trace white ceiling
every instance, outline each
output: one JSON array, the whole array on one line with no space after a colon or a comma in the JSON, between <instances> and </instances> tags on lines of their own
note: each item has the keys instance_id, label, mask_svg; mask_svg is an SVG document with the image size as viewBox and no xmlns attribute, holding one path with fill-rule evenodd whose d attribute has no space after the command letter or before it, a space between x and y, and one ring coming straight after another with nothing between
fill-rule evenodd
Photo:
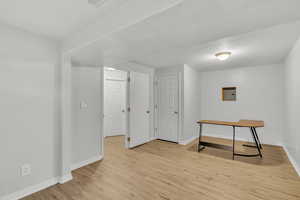
<instances>
[{"instance_id":1,"label":"white ceiling","mask_svg":"<svg viewBox=\"0 0 300 200\"><path fill-rule=\"evenodd\" d=\"M90 64L103 62L107 65L112 65L127 61L139 63L154 67L164 67L187 64L202 70L211 70L254 65L282 62L295 41L300 37L300 23L296 21L300 19L300 12L297 11L300 6L300 1L296 0L283 1L273 0L267 0L263 1L259 0L241 0L237 1L219 0L200 1L198 0L187 0L182 3L160 14L147 19L141 22L102 39L86 48L80 50L74 56L75 62L90 63ZM223 63L215 59L213 55L217 52L224 50L229 50L233 52L232 57Z\"/></svg>"},{"instance_id":2,"label":"white ceiling","mask_svg":"<svg viewBox=\"0 0 300 200\"><path fill-rule=\"evenodd\" d=\"M300 0L190 0L184 0L183 2L166 10L107 36L75 52L73 56L73 62L91 64L103 63L109 65L130 61L154 67L163 67L186 64L205 70L210 70L281 62L292 46L296 39L300 36L299 23L290 23L300 20ZM1 0L0 7L0 21L25 29L32 32L60 39L64 38L70 34L81 30L89 24L96 21L109 20L109 18L103 16L108 14L112 15L120 5L135 2L131 0L111 0L102 7L98 8L88 4L86 0ZM223 63L214 59L213 54L222 50L230 50L234 53L231 58ZM280 24L287 24L278 26Z\"/></svg>"},{"instance_id":3,"label":"white ceiling","mask_svg":"<svg viewBox=\"0 0 300 200\"><path fill-rule=\"evenodd\" d=\"M88 0L0 0L0 22L1 22L22 28L28 31L47 36L52 38L61 39L65 37L69 34L83 27L99 18L103 15L112 10L115 6L119 6L127 1L125 0L108 0L107 3L100 7L96 7L88 3Z\"/></svg>"},{"instance_id":4,"label":"white ceiling","mask_svg":"<svg viewBox=\"0 0 300 200\"><path fill-rule=\"evenodd\" d=\"M109 66L116 65L129 61L136 63L144 64L148 66L157 68L162 67L169 67L187 64L202 71L251 66L262 65L267 64L282 63L288 53L296 41L300 36L300 21L287 24L282 24L251 32L224 38L214 41L176 48L172 47L167 47L160 49L156 49L148 43L143 43L137 47L124 46L114 40L109 38L100 41L80 50L73 54L74 63L82 63L90 65L95 65L101 63ZM231 51L232 55L227 61L220 61L215 58L214 54L221 51ZM150 48L141 47L144 45Z\"/></svg>"}]
</instances>

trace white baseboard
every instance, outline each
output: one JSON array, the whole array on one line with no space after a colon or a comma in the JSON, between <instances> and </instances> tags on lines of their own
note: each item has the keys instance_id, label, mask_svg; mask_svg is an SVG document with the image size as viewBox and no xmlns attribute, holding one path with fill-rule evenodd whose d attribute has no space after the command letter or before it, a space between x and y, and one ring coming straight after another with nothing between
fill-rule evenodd
<instances>
[{"instance_id":1,"label":"white baseboard","mask_svg":"<svg viewBox=\"0 0 300 200\"><path fill-rule=\"evenodd\" d=\"M156 137L151 137L149 140L149 142L155 140L159 139Z\"/></svg>"},{"instance_id":2,"label":"white baseboard","mask_svg":"<svg viewBox=\"0 0 300 200\"><path fill-rule=\"evenodd\" d=\"M20 190L11 194L7 195L3 197L0 197L1 200L16 200L20 199L37 192L47 188L58 183L59 178L57 177L55 177L47 180L35 185L27 187L27 188Z\"/></svg>"},{"instance_id":3,"label":"white baseboard","mask_svg":"<svg viewBox=\"0 0 300 200\"><path fill-rule=\"evenodd\" d=\"M17 200L25 197L42 190L54 185L58 183L62 184L67 182L71 180L73 178L71 173L68 174L61 177L55 177L44 181L40 183L15 192L4 196L2 197L0 197L1 200ZM76 164L71 167L72 170L77 169L79 168L95 162L103 159L103 157L101 156L96 156L87 160Z\"/></svg>"},{"instance_id":4,"label":"white baseboard","mask_svg":"<svg viewBox=\"0 0 300 200\"><path fill-rule=\"evenodd\" d=\"M72 171L85 166L101 160L103 159L103 156L101 155L97 155L99 156L95 156L87 160L83 161L80 162L72 165L71 168Z\"/></svg>"},{"instance_id":5,"label":"white baseboard","mask_svg":"<svg viewBox=\"0 0 300 200\"><path fill-rule=\"evenodd\" d=\"M60 183L61 184L65 183L73 179L71 172L70 174L60 177L54 177L44 181L38 184L27 187L23 189L7 195L0 197L0 200L17 200L23 198L32 194L38 192L56 184Z\"/></svg>"},{"instance_id":6,"label":"white baseboard","mask_svg":"<svg viewBox=\"0 0 300 200\"><path fill-rule=\"evenodd\" d=\"M299 177L300 175L300 168L296 161L292 156L292 154L291 154L286 146L283 146L284 149L289 159L298 175Z\"/></svg>"},{"instance_id":7,"label":"white baseboard","mask_svg":"<svg viewBox=\"0 0 300 200\"><path fill-rule=\"evenodd\" d=\"M68 174L67 174L61 177L59 177L58 182L58 183L63 184L67 182L72 180L73 178L72 174L70 173Z\"/></svg>"},{"instance_id":8,"label":"white baseboard","mask_svg":"<svg viewBox=\"0 0 300 200\"><path fill-rule=\"evenodd\" d=\"M126 136L126 134L118 134L114 135L105 135L104 138L109 137L115 137L122 136Z\"/></svg>"},{"instance_id":9,"label":"white baseboard","mask_svg":"<svg viewBox=\"0 0 300 200\"><path fill-rule=\"evenodd\" d=\"M200 136L195 136L191 138L186 140L182 140L178 142L180 145L186 145L190 143L194 140Z\"/></svg>"},{"instance_id":10,"label":"white baseboard","mask_svg":"<svg viewBox=\"0 0 300 200\"><path fill-rule=\"evenodd\" d=\"M217 134L213 134L207 133L202 136L214 137L219 138L232 140L232 136L226 136ZM236 140L240 141L249 142L248 140L244 138L239 137L235 137ZM282 143L264 143L262 144L266 144L278 146L283 146ZM252 139L250 142L253 142Z\"/></svg>"}]
</instances>

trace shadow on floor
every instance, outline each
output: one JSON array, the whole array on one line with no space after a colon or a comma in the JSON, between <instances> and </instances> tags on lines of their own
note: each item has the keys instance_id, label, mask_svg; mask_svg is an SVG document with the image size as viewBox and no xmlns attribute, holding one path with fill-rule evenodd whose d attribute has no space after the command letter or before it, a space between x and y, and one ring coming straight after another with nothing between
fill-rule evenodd
<instances>
[{"instance_id":1,"label":"shadow on floor","mask_svg":"<svg viewBox=\"0 0 300 200\"><path fill-rule=\"evenodd\" d=\"M263 158L257 157L247 157L235 156L235 160L249 164L260 165L266 166L269 165L280 165L286 162L286 155L282 147L270 145L263 145L262 154L263 154ZM218 149L211 147L206 147L205 149L198 153L217 157L229 160L232 160L232 151L230 150ZM236 149L235 153L252 154L256 154L258 153L256 148L244 147L243 144L247 144L244 142L239 142L241 141L237 142L235 147ZM197 142L193 142L193 144L189 145L187 148L188 151L197 152L198 144ZM230 147L232 146L229 140L222 139L222 140L217 141L217 144L220 144L225 145ZM210 142L212 141L207 141L203 140L206 142ZM250 143L246 143L252 145L254 145ZM214 143L216 143L215 140Z\"/></svg>"}]
</instances>

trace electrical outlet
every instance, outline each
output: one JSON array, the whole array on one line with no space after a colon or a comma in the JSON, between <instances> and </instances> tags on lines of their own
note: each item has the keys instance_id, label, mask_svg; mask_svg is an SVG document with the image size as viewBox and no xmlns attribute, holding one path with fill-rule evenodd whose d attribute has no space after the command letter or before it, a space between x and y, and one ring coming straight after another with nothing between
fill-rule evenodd
<instances>
[{"instance_id":1,"label":"electrical outlet","mask_svg":"<svg viewBox=\"0 0 300 200\"><path fill-rule=\"evenodd\" d=\"M21 176L27 176L31 174L31 166L29 164L25 164L21 166Z\"/></svg>"}]
</instances>

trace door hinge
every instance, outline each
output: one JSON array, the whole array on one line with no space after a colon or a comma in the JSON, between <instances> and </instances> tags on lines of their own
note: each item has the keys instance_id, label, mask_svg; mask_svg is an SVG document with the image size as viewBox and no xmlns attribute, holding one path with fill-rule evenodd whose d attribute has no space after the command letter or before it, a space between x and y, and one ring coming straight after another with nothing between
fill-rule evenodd
<instances>
[{"instance_id":1,"label":"door hinge","mask_svg":"<svg viewBox=\"0 0 300 200\"><path fill-rule=\"evenodd\" d=\"M127 141L130 142L131 138L129 137L128 136Z\"/></svg>"},{"instance_id":2,"label":"door hinge","mask_svg":"<svg viewBox=\"0 0 300 200\"><path fill-rule=\"evenodd\" d=\"M127 80L129 83L131 81L130 77L128 77Z\"/></svg>"},{"instance_id":3,"label":"door hinge","mask_svg":"<svg viewBox=\"0 0 300 200\"><path fill-rule=\"evenodd\" d=\"M154 81L154 85L157 86L158 85L158 81Z\"/></svg>"},{"instance_id":4,"label":"door hinge","mask_svg":"<svg viewBox=\"0 0 300 200\"><path fill-rule=\"evenodd\" d=\"M129 108L128 106L127 111L130 112L131 110L130 106Z\"/></svg>"},{"instance_id":5,"label":"door hinge","mask_svg":"<svg viewBox=\"0 0 300 200\"><path fill-rule=\"evenodd\" d=\"M158 109L158 105L155 105L154 108L157 109Z\"/></svg>"},{"instance_id":6,"label":"door hinge","mask_svg":"<svg viewBox=\"0 0 300 200\"><path fill-rule=\"evenodd\" d=\"M158 130L158 128L155 128L155 132L159 131Z\"/></svg>"}]
</instances>

